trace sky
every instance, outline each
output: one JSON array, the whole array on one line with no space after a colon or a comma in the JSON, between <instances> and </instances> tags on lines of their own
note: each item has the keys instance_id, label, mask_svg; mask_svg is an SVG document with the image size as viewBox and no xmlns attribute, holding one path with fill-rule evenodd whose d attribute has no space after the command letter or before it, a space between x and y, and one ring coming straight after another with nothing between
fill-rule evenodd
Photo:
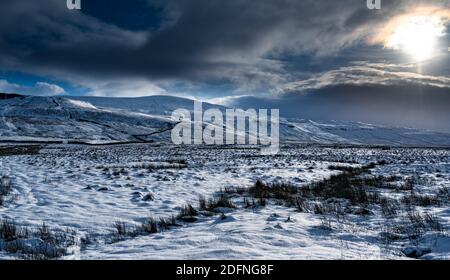
<instances>
[{"instance_id":1,"label":"sky","mask_svg":"<svg viewBox=\"0 0 450 280\"><path fill-rule=\"evenodd\" d=\"M282 115L293 117L363 121L450 131L450 0L381 0L381 10L368 10L366 0L254 0L81 0L82 10L68 10L65 0L0 0L0 91L47 96L80 95L116 97L132 97L152 95L173 95L206 100L234 106L263 108L278 107Z\"/></svg>"}]
</instances>

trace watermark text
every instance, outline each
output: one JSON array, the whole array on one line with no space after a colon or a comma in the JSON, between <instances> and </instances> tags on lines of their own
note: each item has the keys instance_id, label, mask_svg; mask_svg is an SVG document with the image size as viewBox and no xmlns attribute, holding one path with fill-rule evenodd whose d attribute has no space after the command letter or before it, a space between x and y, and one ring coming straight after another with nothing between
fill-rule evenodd
<instances>
[{"instance_id":1,"label":"watermark text","mask_svg":"<svg viewBox=\"0 0 450 280\"><path fill-rule=\"evenodd\" d=\"M70 10L81 10L81 0L67 0L67 8Z\"/></svg>"},{"instance_id":2,"label":"watermark text","mask_svg":"<svg viewBox=\"0 0 450 280\"><path fill-rule=\"evenodd\" d=\"M275 154L279 152L279 109L271 109L269 119L269 110L265 109L261 109L257 110L253 109L244 110L240 109L224 109L226 117L220 109L212 108L203 112L203 106L202 102L194 101L194 117L192 121L190 110L184 109L178 109L173 112L172 118L179 122L172 130L171 136L173 144L180 145L200 145L204 144L209 145L261 145L261 154Z\"/></svg>"},{"instance_id":3,"label":"watermark text","mask_svg":"<svg viewBox=\"0 0 450 280\"><path fill-rule=\"evenodd\" d=\"M367 8L371 10L377 9L377 10L381 9L381 0L367 0Z\"/></svg>"}]
</instances>

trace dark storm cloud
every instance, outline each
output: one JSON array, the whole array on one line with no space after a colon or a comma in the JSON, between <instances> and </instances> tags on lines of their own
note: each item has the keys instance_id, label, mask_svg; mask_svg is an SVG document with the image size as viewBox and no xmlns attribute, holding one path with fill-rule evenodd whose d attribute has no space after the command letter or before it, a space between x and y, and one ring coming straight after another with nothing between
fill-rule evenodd
<instances>
[{"instance_id":1,"label":"dark storm cloud","mask_svg":"<svg viewBox=\"0 0 450 280\"><path fill-rule=\"evenodd\" d=\"M306 94L290 93L277 98L261 98L253 96L234 98L228 101L227 105L243 108L279 108L282 117L318 120L328 120L359 121L377 124L383 124L391 126L421 128L439 131L450 132L450 120L448 112L450 112L450 96L448 88L442 88L425 85L419 86L415 84L391 85L378 85L368 84L366 85L331 85L323 88L311 90Z\"/></svg>"},{"instance_id":2,"label":"dark storm cloud","mask_svg":"<svg viewBox=\"0 0 450 280\"><path fill-rule=\"evenodd\" d=\"M16 1L2 0L0 15L0 61L2 68L11 68L23 71L29 71L40 75L50 74L57 75L81 74L86 69L89 75L89 65L93 68L92 72L112 66L119 68L113 61L121 51L129 52L133 48L137 47L143 43L145 36L141 34L120 29L74 11L69 11L66 7L66 1L56 0L34 1L14 0Z\"/></svg>"},{"instance_id":3,"label":"dark storm cloud","mask_svg":"<svg viewBox=\"0 0 450 280\"><path fill-rule=\"evenodd\" d=\"M0 66L4 69L12 69L69 79L73 82L94 78L108 79L133 77L151 80L183 80L189 82L207 82L211 79L222 79L239 84L246 84L257 79L270 85L284 81L283 72L286 62L266 58L288 54L326 55L363 41L374 23L393 14L408 1L385 1L386 8L380 12L368 11L365 0L343 0L339 1L317 0L284 0L278 1L262 0L258 1L232 0L148 1L142 8L144 12L147 5L157 7L161 14L156 15L149 12L148 17L152 27L158 26L158 30L151 29L138 31L124 29L128 26L122 21L114 25L114 16L106 23L92 16L66 9L64 0L43 0L39 1L17 0L2 0L0 15ZM114 1L103 9L114 12ZM154 23L154 17L161 18L159 25ZM135 0L135 6L144 2ZM139 22L146 16L139 15ZM86 13L94 15L100 13Z\"/></svg>"}]
</instances>

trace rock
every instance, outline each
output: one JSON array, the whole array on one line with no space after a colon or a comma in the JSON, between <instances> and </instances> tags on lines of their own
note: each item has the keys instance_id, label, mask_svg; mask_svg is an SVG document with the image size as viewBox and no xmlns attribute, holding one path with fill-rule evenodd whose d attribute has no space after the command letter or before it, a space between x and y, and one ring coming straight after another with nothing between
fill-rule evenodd
<instances>
[{"instance_id":1,"label":"rock","mask_svg":"<svg viewBox=\"0 0 450 280\"><path fill-rule=\"evenodd\" d=\"M150 193L146 194L142 199L144 201L152 201L154 200L154 196Z\"/></svg>"},{"instance_id":2,"label":"rock","mask_svg":"<svg viewBox=\"0 0 450 280\"><path fill-rule=\"evenodd\" d=\"M294 221L290 216L284 221L287 223L293 223Z\"/></svg>"},{"instance_id":3,"label":"rock","mask_svg":"<svg viewBox=\"0 0 450 280\"><path fill-rule=\"evenodd\" d=\"M416 259L421 257L427 254L431 253L431 249L422 247L408 247L402 250L402 251L405 256L410 258L414 258Z\"/></svg>"},{"instance_id":4,"label":"rock","mask_svg":"<svg viewBox=\"0 0 450 280\"><path fill-rule=\"evenodd\" d=\"M374 214L371 211L365 208L359 208L355 210L354 213L356 215L366 216L369 215Z\"/></svg>"},{"instance_id":5,"label":"rock","mask_svg":"<svg viewBox=\"0 0 450 280\"><path fill-rule=\"evenodd\" d=\"M223 213L221 213L221 214L216 220L214 223L216 224L227 223L236 221L236 219L231 215L226 215Z\"/></svg>"},{"instance_id":6,"label":"rock","mask_svg":"<svg viewBox=\"0 0 450 280\"><path fill-rule=\"evenodd\" d=\"M281 224L278 223L278 224L274 226L274 228L279 229L284 229Z\"/></svg>"},{"instance_id":7,"label":"rock","mask_svg":"<svg viewBox=\"0 0 450 280\"><path fill-rule=\"evenodd\" d=\"M278 214L274 213L270 215L270 216L265 220L269 222L272 221L277 221L280 217Z\"/></svg>"}]
</instances>

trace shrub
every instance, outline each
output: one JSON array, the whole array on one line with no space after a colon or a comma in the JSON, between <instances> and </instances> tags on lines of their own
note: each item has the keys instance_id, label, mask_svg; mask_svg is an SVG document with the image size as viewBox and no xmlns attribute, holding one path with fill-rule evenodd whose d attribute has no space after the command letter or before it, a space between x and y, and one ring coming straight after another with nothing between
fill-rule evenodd
<instances>
[{"instance_id":1,"label":"shrub","mask_svg":"<svg viewBox=\"0 0 450 280\"><path fill-rule=\"evenodd\" d=\"M44 224L36 229L30 230L26 227L18 227L13 221L7 220L0 221L0 225L0 249L10 253L19 254L20 258L35 260L41 260L56 259L68 254L67 248L77 244L76 232L68 229L64 231L58 230L53 230Z\"/></svg>"},{"instance_id":2,"label":"shrub","mask_svg":"<svg viewBox=\"0 0 450 280\"><path fill-rule=\"evenodd\" d=\"M188 204L186 205L180 209L180 211L178 215L178 218L189 217L194 217L198 215L198 213L191 204Z\"/></svg>"},{"instance_id":3,"label":"shrub","mask_svg":"<svg viewBox=\"0 0 450 280\"><path fill-rule=\"evenodd\" d=\"M153 217L149 217L143 224L142 222L141 228L142 228L144 232L151 234L158 233L158 224L154 218Z\"/></svg>"},{"instance_id":4,"label":"shrub","mask_svg":"<svg viewBox=\"0 0 450 280\"><path fill-rule=\"evenodd\" d=\"M48 227L44 222L41 227L38 227L38 235L40 239L48 243L53 243L55 242L55 238L52 233Z\"/></svg>"},{"instance_id":5,"label":"shrub","mask_svg":"<svg viewBox=\"0 0 450 280\"><path fill-rule=\"evenodd\" d=\"M330 165L329 167L328 165L328 169L331 170L340 171L349 172L353 172L355 169L355 167L347 166L334 165Z\"/></svg>"},{"instance_id":6,"label":"shrub","mask_svg":"<svg viewBox=\"0 0 450 280\"><path fill-rule=\"evenodd\" d=\"M205 211L216 212L218 207L219 208L228 208L232 209L236 208L236 207L229 198L228 194L232 193L231 189L227 190L229 191L223 191L219 192L219 197L217 198L211 198L207 200L204 196L199 196L199 209ZM244 204L248 204L247 203L244 197Z\"/></svg>"},{"instance_id":7,"label":"shrub","mask_svg":"<svg viewBox=\"0 0 450 280\"><path fill-rule=\"evenodd\" d=\"M347 199L351 202L355 204L365 203L369 202L367 193L361 185L361 181L355 180L353 173L346 172L341 174L332 176L328 179L312 184L310 188L314 195L317 196L322 197L326 199L331 198L340 198Z\"/></svg>"},{"instance_id":8,"label":"shrub","mask_svg":"<svg viewBox=\"0 0 450 280\"><path fill-rule=\"evenodd\" d=\"M322 204L317 203L317 204L314 205L314 214L322 215L326 213L326 212Z\"/></svg>"},{"instance_id":9,"label":"shrub","mask_svg":"<svg viewBox=\"0 0 450 280\"><path fill-rule=\"evenodd\" d=\"M408 195L402 198L402 202L406 205L410 207L412 206L416 206L427 207L441 204L441 202L438 196L434 195L421 195L413 192Z\"/></svg>"},{"instance_id":10,"label":"shrub","mask_svg":"<svg viewBox=\"0 0 450 280\"><path fill-rule=\"evenodd\" d=\"M179 226L176 222L176 218L173 216L169 217L171 218L162 218L164 217L159 218L158 226L163 229L167 229L175 226Z\"/></svg>"},{"instance_id":11,"label":"shrub","mask_svg":"<svg viewBox=\"0 0 450 280\"><path fill-rule=\"evenodd\" d=\"M5 197L9 195L11 193L12 189L12 184L10 178L5 176L2 176L0 179L0 206L3 206L5 202Z\"/></svg>"},{"instance_id":12,"label":"shrub","mask_svg":"<svg viewBox=\"0 0 450 280\"><path fill-rule=\"evenodd\" d=\"M398 223L387 230L386 237L391 240L408 239L414 244L418 244L421 237L428 232L435 232L439 233L444 230L442 225L439 221L435 216L428 213L422 214L418 212L408 212L406 216L401 219Z\"/></svg>"},{"instance_id":13,"label":"shrub","mask_svg":"<svg viewBox=\"0 0 450 280\"><path fill-rule=\"evenodd\" d=\"M214 209L217 208L229 208L231 209L236 208L229 198L227 194L221 194L219 198L216 200L212 199L209 203L210 205L208 206Z\"/></svg>"},{"instance_id":14,"label":"shrub","mask_svg":"<svg viewBox=\"0 0 450 280\"><path fill-rule=\"evenodd\" d=\"M438 217L429 213L425 213L423 217L424 220L430 229L436 232L441 232L444 230L443 226L439 220L438 221Z\"/></svg>"},{"instance_id":15,"label":"shrub","mask_svg":"<svg viewBox=\"0 0 450 280\"><path fill-rule=\"evenodd\" d=\"M255 184L254 186L249 189L249 193L255 197L258 198L266 197L266 198L270 197L270 191L269 187L260 181L258 180Z\"/></svg>"},{"instance_id":16,"label":"shrub","mask_svg":"<svg viewBox=\"0 0 450 280\"><path fill-rule=\"evenodd\" d=\"M200 195L198 199L199 201L199 209L206 211L207 211L207 202L205 197Z\"/></svg>"},{"instance_id":17,"label":"shrub","mask_svg":"<svg viewBox=\"0 0 450 280\"><path fill-rule=\"evenodd\" d=\"M395 200L394 200L383 198L384 199L380 199L380 203L381 209L382 214L386 217L392 217L396 215L399 208L398 202Z\"/></svg>"},{"instance_id":18,"label":"shrub","mask_svg":"<svg viewBox=\"0 0 450 280\"><path fill-rule=\"evenodd\" d=\"M239 187L233 188L225 187L223 191L221 189L220 193L224 193L230 195L235 194L242 195L248 192L248 189L243 187Z\"/></svg>"},{"instance_id":19,"label":"shrub","mask_svg":"<svg viewBox=\"0 0 450 280\"><path fill-rule=\"evenodd\" d=\"M298 197L295 202L295 206L298 211L301 212L309 212L310 210L306 202L303 198Z\"/></svg>"},{"instance_id":20,"label":"shrub","mask_svg":"<svg viewBox=\"0 0 450 280\"><path fill-rule=\"evenodd\" d=\"M250 208L254 208L256 207L256 203L254 199L255 198L251 198L251 200L247 197L243 197L243 207L247 209Z\"/></svg>"},{"instance_id":21,"label":"shrub","mask_svg":"<svg viewBox=\"0 0 450 280\"><path fill-rule=\"evenodd\" d=\"M10 220L6 219L5 219L1 221L0 222L0 239L7 241L9 241L16 240L18 237L17 228L14 222Z\"/></svg>"},{"instance_id":22,"label":"shrub","mask_svg":"<svg viewBox=\"0 0 450 280\"><path fill-rule=\"evenodd\" d=\"M262 207L265 207L267 204L267 202L265 198L262 197L258 199L258 205Z\"/></svg>"},{"instance_id":23,"label":"shrub","mask_svg":"<svg viewBox=\"0 0 450 280\"><path fill-rule=\"evenodd\" d=\"M298 194L299 188L295 186L283 183L276 183L269 185L267 185L262 182L258 180L253 187L250 188L249 191L250 194L257 198L271 198L283 200L291 201L294 195Z\"/></svg>"},{"instance_id":24,"label":"shrub","mask_svg":"<svg viewBox=\"0 0 450 280\"><path fill-rule=\"evenodd\" d=\"M120 236L126 236L128 233L127 226L125 222L120 221L116 221L114 224L114 227L116 231L116 234Z\"/></svg>"}]
</instances>

